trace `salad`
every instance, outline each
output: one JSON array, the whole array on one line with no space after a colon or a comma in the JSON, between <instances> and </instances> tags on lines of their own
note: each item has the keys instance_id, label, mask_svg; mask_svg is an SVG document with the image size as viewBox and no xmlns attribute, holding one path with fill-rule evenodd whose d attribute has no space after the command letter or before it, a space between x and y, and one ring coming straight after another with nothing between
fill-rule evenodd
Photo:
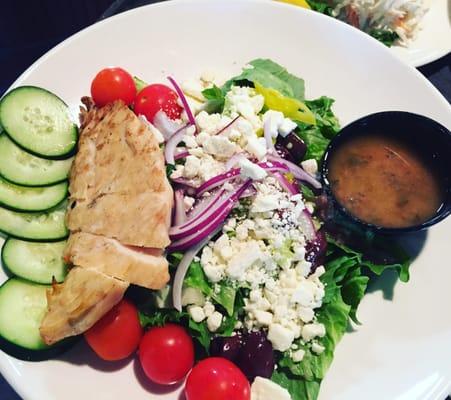
<instances>
[{"instance_id":1,"label":"salad","mask_svg":"<svg viewBox=\"0 0 451 400\"><path fill-rule=\"evenodd\" d=\"M369 34L389 47L393 45L408 46L409 42L414 39L421 28L421 22L428 9L424 1L420 0L351 0L335 1L331 2L319 0L307 0L306 2L309 8L341 20Z\"/></svg>"},{"instance_id":2,"label":"salad","mask_svg":"<svg viewBox=\"0 0 451 400\"><path fill-rule=\"evenodd\" d=\"M332 109L334 100L324 96L311 100L305 98L304 81L270 59L255 59L245 66L239 75L224 80L210 71L179 85L172 77L168 78L173 89L163 84L149 84L119 68L106 68L95 77L91 87L92 102L99 108L118 101L128 105L158 140L166 162L166 173L174 192L174 206L166 256L169 263L170 282L159 290L132 285L122 287L125 297L84 333L85 340L102 359L113 361L128 357L138 349L142 367L149 380L169 386L186 378L185 393L187 400L212 399L260 400L271 399L313 400L318 397L321 382L332 362L335 348L351 323L358 324L357 310L370 280L389 269L395 269L403 283L409 280L409 259L392 241L362 232L340 220L329 203L318 178L318 170L328 143L339 131L340 125ZM60 183L67 175L76 140L73 125L66 121L67 137L64 148L32 144L17 147L9 137L12 131L2 118L8 134L0 136L0 152L7 145L33 162L36 176L27 181L27 169L17 177L0 164L0 174L22 188L4 210L0 229L11 236L2 249L2 260L15 275L0 288L0 346L13 355L12 345L21 349L20 357L46 359L71 346L73 341L67 339L49 346L43 343L38 327L47 308L46 285L64 281L68 267L61 261L68 229L63 226L67 183ZM40 178L46 185L47 208L39 210L38 192L28 193L31 184ZM11 322L9 305L16 300L15 312L23 318L21 323ZM19 298L25 294L33 299L33 317ZM41 158L44 152L58 151L58 159ZM23 267L25 257L34 268ZM45 94L32 90L34 98ZM29 206L20 208L17 198ZM18 105L14 102L6 115Z\"/></svg>"}]
</instances>

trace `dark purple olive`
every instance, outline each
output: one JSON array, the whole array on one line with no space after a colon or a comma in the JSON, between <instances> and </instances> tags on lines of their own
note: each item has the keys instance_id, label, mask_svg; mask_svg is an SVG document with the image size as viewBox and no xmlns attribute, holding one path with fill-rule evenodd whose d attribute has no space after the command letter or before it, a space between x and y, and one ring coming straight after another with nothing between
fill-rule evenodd
<instances>
[{"instance_id":1,"label":"dark purple olive","mask_svg":"<svg viewBox=\"0 0 451 400\"><path fill-rule=\"evenodd\" d=\"M239 333L235 335L230 337L217 337L212 340L210 347L210 353L212 356L216 356L225 358L231 361L235 361L243 344L243 336Z\"/></svg>"},{"instance_id":2,"label":"dark purple olive","mask_svg":"<svg viewBox=\"0 0 451 400\"><path fill-rule=\"evenodd\" d=\"M286 150L290 156L289 159L298 165L302 161L306 153L307 147L303 140L296 134L293 132L284 137L279 135L277 138L276 147L277 151L280 147Z\"/></svg>"},{"instance_id":3,"label":"dark purple olive","mask_svg":"<svg viewBox=\"0 0 451 400\"><path fill-rule=\"evenodd\" d=\"M316 234L316 238L306 244L306 255L305 260L312 263L312 268L311 272L313 272L316 268L324 263L326 254L327 244L326 236L323 230L321 228Z\"/></svg>"},{"instance_id":4,"label":"dark purple olive","mask_svg":"<svg viewBox=\"0 0 451 400\"><path fill-rule=\"evenodd\" d=\"M243 346L239 352L236 362L238 366L251 382L253 381L256 376L262 376L260 377L270 378L274 370L275 365L273 348L271 342L266 337L265 333L261 331L256 332L251 332L246 334Z\"/></svg>"}]
</instances>

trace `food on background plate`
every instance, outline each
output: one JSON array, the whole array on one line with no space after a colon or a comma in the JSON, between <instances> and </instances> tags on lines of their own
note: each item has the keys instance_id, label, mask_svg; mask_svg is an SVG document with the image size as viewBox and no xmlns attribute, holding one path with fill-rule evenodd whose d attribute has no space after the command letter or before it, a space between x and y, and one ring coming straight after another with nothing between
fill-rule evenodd
<instances>
[{"instance_id":1,"label":"food on background plate","mask_svg":"<svg viewBox=\"0 0 451 400\"><path fill-rule=\"evenodd\" d=\"M239 75L225 81L208 72L179 86L173 78L168 78L174 90L162 84L147 84L135 77L137 97L130 96L130 73L118 71L127 83L108 93L108 84L92 85L93 100L83 99L88 109L82 113L80 142L70 176L67 223L71 233L64 252L64 262L74 265L62 284L54 284L46 302L41 289L38 310L30 330L42 348L49 348L39 337L38 326L48 304L48 312L41 323L41 333L47 344L84 332L89 344L102 359L115 360L129 356L139 346L140 363L149 379L161 384L172 384L186 378L185 393L187 400L215 399L262 400L277 398L298 400L318 398L320 384L332 361L335 348L351 320L358 324L357 309L372 273L380 275L387 269L395 269L403 282L409 279L409 261L392 242L376 237L369 244L373 250L381 248L392 262L381 264L370 259L362 240L365 234L337 226L316 175L328 143L339 131L338 121L332 110L333 100L325 96L307 101L302 80L271 60L256 59L247 64ZM0 290L5 304L14 297L4 284ZM104 80L114 79L118 69L110 69L100 75ZM0 304L0 318L8 319L8 310ZM121 340L113 341L114 333L121 334ZM26 305L20 319L26 321ZM145 335L136 324L138 316ZM21 340L18 345L29 349ZM169 263L169 279L165 255Z\"/></svg>"},{"instance_id":2,"label":"food on background plate","mask_svg":"<svg viewBox=\"0 0 451 400\"><path fill-rule=\"evenodd\" d=\"M345 22L367 33L388 46L396 45L403 46L408 46L411 40L415 38L421 28L421 22L428 9L426 3L422 0L335 0L331 1L323 0L307 0L310 7L314 10L336 18Z\"/></svg>"},{"instance_id":3,"label":"food on background plate","mask_svg":"<svg viewBox=\"0 0 451 400\"><path fill-rule=\"evenodd\" d=\"M41 334L47 344L52 344L66 337L80 334L88 329L121 300L130 283L141 285L154 289L161 289L169 279L167 262L161 253L169 243L168 231L172 207L172 189L166 177L163 155L159 147L157 139L148 127L119 99L100 108L93 107L85 114L76 156L70 174L70 195L67 216L67 225L71 233L65 253L65 260L73 266L63 284L55 284L48 296L49 309L41 324Z\"/></svg>"}]
</instances>

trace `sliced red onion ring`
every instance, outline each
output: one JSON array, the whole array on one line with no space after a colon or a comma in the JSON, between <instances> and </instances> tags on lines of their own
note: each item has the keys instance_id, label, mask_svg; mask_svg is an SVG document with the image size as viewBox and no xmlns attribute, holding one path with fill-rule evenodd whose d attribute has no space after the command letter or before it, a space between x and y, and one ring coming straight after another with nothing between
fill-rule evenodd
<instances>
[{"instance_id":1,"label":"sliced red onion ring","mask_svg":"<svg viewBox=\"0 0 451 400\"><path fill-rule=\"evenodd\" d=\"M264 126L264 136L265 138L268 151L273 153L276 154L276 150L273 141L273 133L270 128L271 128L271 118L269 118L265 121Z\"/></svg>"},{"instance_id":2,"label":"sliced red onion ring","mask_svg":"<svg viewBox=\"0 0 451 400\"><path fill-rule=\"evenodd\" d=\"M289 194L294 195L298 194L299 192L298 186L296 184L289 182L289 181L282 173L278 172L273 172L272 175L276 178L278 182L284 190L288 192Z\"/></svg>"},{"instance_id":3,"label":"sliced red onion ring","mask_svg":"<svg viewBox=\"0 0 451 400\"><path fill-rule=\"evenodd\" d=\"M176 132L182 127L180 124L170 119L164 111L160 110L155 115L153 120L153 124L161 133L166 141Z\"/></svg>"},{"instance_id":4,"label":"sliced red onion ring","mask_svg":"<svg viewBox=\"0 0 451 400\"><path fill-rule=\"evenodd\" d=\"M208 235L200 242L195 246L190 249L185 253L178 266L174 279L172 296L174 308L180 312L182 311L182 292L184 279L191 263L194 258L199 251L221 230L222 226L219 226L218 228Z\"/></svg>"},{"instance_id":5,"label":"sliced red onion ring","mask_svg":"<svg viewBox=\"0 0 451 400\"><path fill-rule=\"evenodd\" d=\"M244 158L247 158L241 153L236 153L238 154L234 154L229 160L228 159L225 165L226 170L229 170L234 167L238 162Z\"/></svg>"},{"instance_id":6,"label":"sliced red onion ring","mask_svg":"<svg viewBox=\"0 0 451 400\"><path fill-rule=\"evenodd\" d=\"M174 160L184 159L185 158L190 155L189 151L182 147L181 148L177 148L175 149Z\"/></svg>"},{"instance_id":7,"label":"sliced red onion ring","mask_svg":"<svg viewBox=\"0 0 451 400\"><path fill-rule=\"evenodd\" d=\"M196 184L191 180L183 177L178 177L180 178L171 178L171 181L178 184L183 186L186 188L194 189L193 195L194 193L195 195L195 191L197 188Z\"/></svg>"},{"instance_id":8,"label":"sliced red onion ring","mask_svg":"<svg viewBox=\"0 0 451 400\"><path fill-rule=\"evenodd\" d=\"M205 203L200 211L198 210L190 215L187 221L179 226L174 226L170 228L176 230L179 229L183 229L187 228L194 223L212 208L216 206L218 202L223 202L227 198L225 189L220 189L213 195L209 197L207 202ZM171 230L170 233L171 235Z\"/></svg>"},{"instance_id":9,"label":"sliced red onion ring","mask_svg":"<svg viewBox=\"0 0 451 400\"><path fill-rule=\"evenodd\" d=\"M210 179L205 182L198 188L197 193L198 196L207 191L209 191L235 178L240 175L240 168L234 168L224 173ZM271 162L265 162L257 163L257 165L269 172L281 171L282 172L289 172L289 168L285 165L277 161L273 161Z\"/></svg>"},{"instance_id":10,"label":"sliced red onion ring","mask_svg":"<svg viewBox=\"0 0 451 400\"><path fill-rule=\"evenodd\" d=\"M184 201L184 191L180 189L179 189L174 192L174 203L175 207L174 214L174 222L176 225L183 224L186 220L186 215Z\"/></svg>"},{"instance_id":11,"label":"sliced red onion ring","mask_svg":"<svg viewBox=\"0 0 451 400\"><path fill-rule=\"evenodd\" d=\"M212 193L210 196L206 197L202 197L196 201L193 207L190 211L187 216L187 219L190 220L192 219L214 204L217 200L219 195L222 190L218 188L218 191Z\"/></svg>"},{"instance_id":12,"label":"sliced red onion ring","mask_svg":"<svg viewBox=\"0 0 451 400\"><path fill-rule=\"evenodd\" d=\"M251 180L247 180L244 184L239 187L230 197L228 197L225 203L225 207L220 209L219 213L212 218L201 230L198 230L192 234L185 237L173 243L168 247L168 251L172 252L177 251L185 251L204 239L208 235L215 230L218 226L222 224L230 212L234 207L243 193L249 186L251 184Z\"/></svg>"},{"instance_id":13,"label":"sliced red onion ring","mask_svg":"<svg viewBox=\"0 0 451 400\"><path fill-rule=\"evenodd\" d=\"M240 115L239 115L236 117L230 122L217 132L213 135L218 135L223 133L233 125L240 117Z\"/></svg>"},{"instance_id":14,"label":"sliced red onion ring","mask_svg":"<svg viewBox=\"0 0 451 400\"><path fill-rule=\"evenodd\" d=\"M183 140L183 136L184 136L186 132L186 128L188 128L189 124L182 127L170 137L165 146L165 159L167 164L171 164L174 165L175 163L175 151L177 147L178 144Z\"/></svg>"},{"instance_id":15,"label":"sliced red onion ring","mask_svg":"<svg viewBox=\"0 0 451 400\"><path fill-rule=\"evenodd\" d=\"M223 193L218 196L216 201L208 208L201 213L196 216L192 219L183 224L171 227L169 231L169 234L172 240L178 240L191 235L206 227L210 222L226 208L230 199L234 193L224 196L224 190Z\"/></svg>"},{"instance_id":16,"label":"sliced red onion ring","mask_svg":"<svg viewBox=\"0 0 451 400\"><path fill-rule=\"evenodd\" d=\"M305 209L299 214L298 221L301 232L305 235L307 241L309 242L315 239L316 235L316 233L312 217L310 213Z\"/></svg>"},{"instance_id":17,"label":"sliced red onion ring","mask_svg":"<svg viewBox=\"0 0 451 400\"><path fill-rule=\"evenodd\" d=\"M295 178L308 183L312 185L313 188L319 189L322 187L321 183L314 178L306 172L300 167L293 163L280 157L268 153L267 157L269 161L274 162L278 162L283 164L288 168Z\"/></svg>"},{"instance_id":18,"label":"sliced red onion ring","mask_svg":"<svg viewBox=\"0 0 451 400\"><path fill-rule=\"evenodd\" d=\"M235 168L228 171L222 174L216 176L208 180L201 185L200 186L197 191L197 196L198 196L219 186L235 178L240 175L240 170L239 168Z\"/></svg>"},{"instance_id":19,"label":"sliced red onion ring","mask_svg":"<svg viewBox=\"0 0 451 400\"><path fill-rule=\"evenodd\" d=\"M196 126L196 122L187 100L182 90L175 80L171 77L169 76L166 78L170 81L178 95L182 103L188 118L189 123L192 125Z\"/></svg>"}]
</instances>

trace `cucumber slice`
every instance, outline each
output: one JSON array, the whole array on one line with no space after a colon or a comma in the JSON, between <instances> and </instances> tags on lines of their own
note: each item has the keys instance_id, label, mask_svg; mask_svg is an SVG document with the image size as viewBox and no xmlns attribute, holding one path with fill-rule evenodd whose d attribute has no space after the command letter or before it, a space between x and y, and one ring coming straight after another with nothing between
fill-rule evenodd
<instances>
[{"instance_id":1,"label":"cucumber slice","mask_svg":"<svg viewBox=\"0 0 451 400\"><path fill-rule=\"evenodd\" d=\"M0 134L0 175L10 182L25 186L45 186L57 183L67 179L73 158L62 160L51 160L40 158L30 154L23 150L11 141L6 134Z\"/></svg>"},{"instance_id":2,"label":"cucumber slice","mask_svg":"<svg viewBox=\"0 0 451 400\"><path fill-rule=\"evenodd\" d=\"M71 120L67 105L58 97L52 93L42 88L31 86L22 86L14 89L4 96L0 102L0 123L8 135L20 146L30 152L39 156L52 158L65 156L74 150L77 140L77 127Z\"/></svg>"},{"instance_id":3,"label":"cucumber slice","mask_svg":"<svg viewBox=\"0 0 451 400\"><path fill-rule=\"evenodd\" d=\"M63 260L63 252L66 245L66 241L48 243L30 242L10 238L4 244L2 250L1 257L3 265L11 272L19 277L36 283L47 284L52 284L53 278L58 282L62 282L67 274L67 267Z\"/></svg>"},{"instance_id":4,"label":"cucumber slice","mask_svg":"<svg viewBox=\"0 0 451 400\"><path fill-rule=\"evenodd\" d=\"M0 207L0 231L17 238L35 241L55 241L63 239L68 236L68 231L65 225L65 215L67 203L63 202L54 208L45 212L33 213L25 213L17 212L6 209Z\"/></svg>"},{"instance_id":5,"label":"cucumber slice","mask_svg":"<svg viewBox=\"0 0 451 400\"><path fill-rule=\"evenodd\" d=\"M51 286L40 285L22 280L23 279L13 278L5 282L0 288L0 349L15 357L26 360L33 361L37 361L50 358L66 350L73 341L64 341L52 346L46 345L40 335L39 328L43 317L47 309L47 304L46 291Z\"/></svg>"},{"instance_id":6,"label":"cucumber slice","mask_svg":"<svg viewBox=\"0 0 451 400\"><path fill-rule=\"evenodd\" d=\"M68 191L68 182L63 182L52 186L44 187L26 187L13 184L0 177L0 205L2 205L6 208L19 211L43 211L54 207L66 198Z\"/></svg>"}]
</instances>

